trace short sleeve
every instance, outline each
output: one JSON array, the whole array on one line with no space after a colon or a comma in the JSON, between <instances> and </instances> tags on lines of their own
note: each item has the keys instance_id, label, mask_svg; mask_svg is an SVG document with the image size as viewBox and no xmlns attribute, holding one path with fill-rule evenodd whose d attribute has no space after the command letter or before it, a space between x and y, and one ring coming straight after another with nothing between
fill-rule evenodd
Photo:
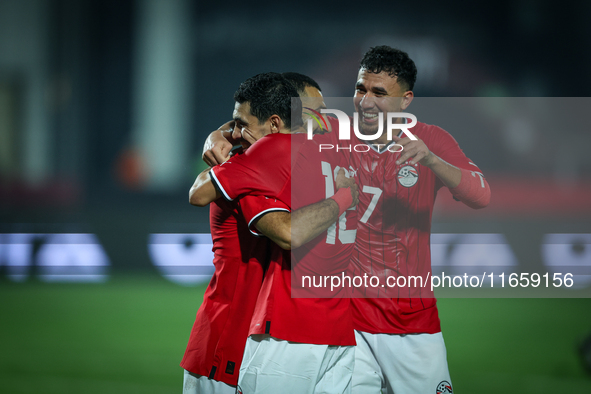
<instances>
[{"instance_id":1,"label":"short sleeve","mask_svg":"<svg viewBox=\"0 0 591 394\"><path fill-rule=\"evenodd\" d=\"M256 228L254 224L255 221L267 213L281 211L290 212L289 207L278 199L257 195L248 195L241 198L238 202L244 218L248 224L249 231L256 236L264 236Z\"/></svg>"},{"instance_id":2,"label":"short sleeve","mask_svg":"<svg viewBox=\"0 0 591 394\"><path fill-rule=\"evenodd\" d=\"M472 171L480 172L480 170L464 153L455 139L446 131L438 127L432 126L436 128L434 137L433 139L435 143L428 147L439 157L448 163L460 168Z\"/></svg>"},{"instance_id":3,"label":"short sleeve","mask_svg":"<svg viewBox=\"0 0 591 394\"><path fill-rule=\"evenodd\" d=\"M432 136L432 141L427 146L431 151L446 162L456 167L478 173L483 176L481 170L464 153L455 139L446 131L436 126L432 126L434 129ZM437 177L437 188L444 186L442 181Z\"/></svg>"},{"instance_id":4,"label":"short sleeve","mask_svg":"<svg viewBox=\"0 0 591 394\"><path fill-rule=\"evenodd\" d=\"M225 199L230 201L247 194L254 194L275 196L282 189L289 178L290 152L289 137L285 138L278 134L274 134L265 137L255 143L244 153L233 157L226 162L212 168L210 172L212 181L219 190Z\"/></svg>"}]
</instances>

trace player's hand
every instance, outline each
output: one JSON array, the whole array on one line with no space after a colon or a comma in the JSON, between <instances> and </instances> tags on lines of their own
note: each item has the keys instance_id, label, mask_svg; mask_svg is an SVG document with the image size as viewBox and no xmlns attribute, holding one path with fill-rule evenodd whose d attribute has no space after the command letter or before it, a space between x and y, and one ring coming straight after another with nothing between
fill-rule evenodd
<instances>
[{"instance_id":1,"label":"player's hand","mask_svg":"<svg viewBox=\"0 0 591 394\"><path fill-rule=\"evenodd\" d=\"M202 158L210 167L220 164L226 161L230 158L230 152L234 146L224 137L222 130L218 129L211 133L206 140L204 146Z\"/></svg>"},{"instance_id":2,"label":"player's hand","mask_svg":"<svg viewBox=\"0 0 591 394\"><path fill-rule=\"evenodd\" d=\"M403 146L402 152L399 158L396 162L396 164L401 164L409 160L411 160L409 164L413 165L417 163L429 167L433 163L435 156L428 148L424 142L420 139L412 140L408 137L402 138L395 136L392 137L396 144Z\"/></svg>"},{"instance_id":3,"label":"player's hand","mask_svg":"<svg viewBox=\"0 0 591 394\"><path fill-rule=\"evenodd\" d=\"M353 201L351 207L357 205L359 196L358 187L353 178L348 178L346 177L344 169L341 168L337 174L336 182L337 190L344 188L350 188Z\"/></svg>"},{"instance_id":4,"label":"player's hand","mask_svg":"<svg viewBox=\"0 0 591 394\"><path fill-rule=\"evenodd\" d=\"M357 184L353 184L350 188L353 200L351 205L350 208L354 207L358 204L359 200L359 193Z\"/></svg>"},{"instance_id":5,"label":"player's hand","mask_svg":"<svg viewBox=\"0 0 591 394\"><path fill-rule=\"evenodd\" d=\"M335 181L337 189L345 188L350 187L355 184L354 178L350 178L346 177L345 169L341 168L340 168L337 174L336 180Z\"/></svg>"}]
</instances>

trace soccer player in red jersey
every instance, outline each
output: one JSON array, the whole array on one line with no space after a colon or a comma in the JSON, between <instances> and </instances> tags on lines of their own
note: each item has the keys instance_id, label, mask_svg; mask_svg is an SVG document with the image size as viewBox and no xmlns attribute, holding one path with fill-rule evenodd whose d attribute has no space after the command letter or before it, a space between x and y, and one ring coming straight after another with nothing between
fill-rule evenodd
<instances>
[{"instance_id":1,"label":"soccer player in red jersey","mask_svg":"<svg viewBox=\"0 0 591 394\"><path fill-rule=\"evenodd\" d=\"M210 207L210 223L213 245L215 271L204 295L203 303L199 309L181 365L185 370L184 393L234 393L247 334L259 289L263 279L264 265L270 245L268 239L256 237L249 232L244 212L270 212L274 210L289 210L284 204L276 200L262 197L246 196L235 203L222 200L215 201Z\"/></svg>"},{"instance_id":2,"label":"soccer player in red jersey","mask_svg":"<svg viewBox=\"0 0 591 394\"><path fill-rule=\"evenodd\" d=\"M347 269L351 253L340 238L330 240L325 232L290 254L286 251L277 250L278 258L272 259L261 289L252 322L239 379L239 386L244 392L329 393L350 392L353 367L355 341L348 298L318 298L314 292L307 292L307 296L316 298L292 298L292 276L296 270L301 275L319 275L339 273ZM223 195L230 199L245 193L261 193L290 201L289 206L294 210L311 203L325 200L325 178L322 173L323 163L312 156L318 149L309 148L305 134L294 135L274 134L263 138L248 150L241 161L230 160L219 167L214 167L212 174ZM296 170L306 174L306 187L297 187L298 181L292 183ZM329 256L333 259L328 270L315 270L322 265L322 256ZM252 179L273 179L264 185L252 185ZM336 216L342 215L351 204L337 203L340 209ZM296 152L295 167L291 167L291 152ZM324 161L332 173L336 166L328 161ZM337 253L341 253L340 266L334 262ZM273 215L280 216L281 212L265 215L264 219ZM291 222L297 227L296 219L292 215ZM347 241L352 248L354 238ZM281 178L282 184L274 184ZM332 179L329 184L334 188ZM256 225L261 230L259 221Z\"/></svg>"},{"instance_id":3,"label":"soccer player in red jersey","mask_svg":"<svg viewBox=\"0 0 591 394\"><path fill-rule=\"evenodd\" d=\"M441 128L419 122L409 129L417 139L413 140L400 134L389 141L385 132L373 142L359 140L352 132L351 144L368 144L367 152L351 152L350 164L357 172L360 194L358 208L359 219L356 243L351 266L354 273L366 273L380 276L383 284L388 276L399 277L420 276L426 280L431 271L430 244L431 217L437 191L444 186L450 189L455 198L474 208L486 207L490 199L490 189L479 168L465 155L451 135ZM357 343L353 393L377 393L384 389L399 394L438 392L451 393L452 389L446 358L446 353L435 300L428 287L406 286L407 287L380 288L368 298L352 298L352 307ZM404 112L413 100L412 90L416 79L416 66L406 53L386 46L371 48L363 57L357 79L354 100L360 134L375 135L379 126L378 113ZM404 148L389 149L389 145L395 143Z\"/></svg>"},{"instance_id":4,"label":"soccer player in red jersey","mask_svg":"<svg viewBox=\"0 0 591 394\"><path fill-rule=\"evenodd\" d=\"M328 304L331 300L293 301L290 296L290 276L289 254L277 248L270 249L270 263L250 330L251 334L262 334L247 348L244 359L250 364L240 376L242 388L249 392L344 392L349 390L352 370L354 336L347 299ZM241 201L257 193L261 196L277 196L291 204L291 149L296 143L303 146L314 141L307 142L304 135L296 141L292 140L283 122L286 116L270 117L264 125L262 121L267 116L256 103L261 95L258 91L265 78L258 76L243 84L235 96L237 102L234 114L236 126L246 141L244 147L256 141L246 152L211 170L212 183L198 178L192 190L191 199L200 206L221 195L230 201L248 193ZM318 169L314 168L321 178L321 196L316 199L309 193L302 199L294 199L296 209L292 220L305 222L308 233L301 242L318 234L316 223L323 222L321 230L325 230L352 202L335 202L340 191L329 201L325 199L325 181L322 175L320 162L316 162ZM289 214L281 216L273 209L270 213L263 211L244 214L252 232L260 231L285 248L292 247L290 226L292 218ZM309 155L303 160L297 160L299 170L308 173ZM261 139L259 132L268 124L271 135ZM346 269L350 251L343 255L341 269ZM310 253L304 251L298 255L302 264ZM331 326L319 331L318 324L332 322ZM306 208L315 207L314 214L306 216ZM281 357L290 357L290 363L278 362ZM287 111L291 110L288 96ZM317 333L305 334L310 329ZM280 372L275 366L280 366L284 369ZM249 349L255 356L250 358ZM277 379L278 371L283 378ZM326 237L323 233L318 238Z\"/></svg>"},{"instance_id":5,"label":"soccer player in red jersey","mask_svg":"<svg viewBox=\"0 0 591 394\"><path fill-rule=\"evenodd\" d=\"M181 365L185 370L183 393L235 393L239 371L252 316L266 267L270 259L271 243L267 238L258 237L249 231L249 221L255 216L270 212L285 211L289 212L289 207L277 199L270 199L263 196L246 196L236 201L215 200L210 206L210 225L213 243L215 272L205 293L203 303L199 309ZM279 93L289 97L294 94L294 90L288 82ZM200 205L191 191L190 200L191 204ZM280 90L282 86L274 86Z\"/></svg>"},{"instance_id":6,"label":"soccer player in red jersey","mask_svg":"<svg viewBox=\"0 0 591 394\"><path fill-rule=\"evenodd\" d=\"M312 114L322 117L324 121L319 125L313 121L314 133L324 133L332 131L332 125L328 117L319 113L322 109L326 109L326 105L324 101L320 86L315 80L305 75L294 72L285 72L280 74L289 81L296 89L302 102L303 114L303 123L306 123ZM232 121L227 122L218 129L212 132L205 141L203 152L203 160L211 167L222 163L228 160L230 152L237 145L248 143L239 132L235 132L235 123L233 119Z\"/></svg>"}]
</instances>

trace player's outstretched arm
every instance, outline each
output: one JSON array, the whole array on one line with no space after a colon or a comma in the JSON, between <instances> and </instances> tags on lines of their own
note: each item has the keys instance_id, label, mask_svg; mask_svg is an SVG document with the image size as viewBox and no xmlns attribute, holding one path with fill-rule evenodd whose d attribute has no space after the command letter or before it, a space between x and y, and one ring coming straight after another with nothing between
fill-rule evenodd
<instances>
[{"instance_id":1,"label":"player's outstretched arm","mask_svg":"<svg viewBox=\"0 0 591 394\"><path fill-rule=\"evenodd\" d=\"M296 248L310 241L328 229L348 208L353 207L358 204L358 188L353 178L346 178L344 170L340 169L337 175L336 181L337 193L333 196L323 201L300 208L292 213L292 221L291 225L292 239L292 247Z\"/></svg>"},{"instance_id":2,"label":"player's outstretched arm","mask_svg":"<svg viewBox=\"0 0 591 394\"><path fill-rule=\"evenodd\" d=\"M477 209L484 208L489 204L491 195L490 188L485 178L479 173L465 169L462 169L450 164L429 150L425 143L421 139L411 140L407 137L403 138L394 137L395 142L405 148L396 163L401 164L410 159L410 164L413 165L417 163L427 167L448 187L455 198L472 208Z\"/></svg>"},{"instance_id":3,"label":"player's outstretched arm","mask_svg":"<svg viewBox=\"0 0 591 394\"><path fill-rule=\"evenodd\" d=\"M210 173L211 169L210 167L199 174L189 192L189 200L190 204L203 207L216 200L221 197L221 193L219 191L214 185L211 179Z\"/></svg>"},{"instance_id":4,"label":"player's outstretched arm","mask_svg":"<svg viewBox=\"0 0 591 394\"><path fill-rule=\"evenodd\" d=\"M282 212L271 212L261 217L255 224L257 230L266 236L283 249L288 250L298 248L313 239L324 231L337 220L339 213L339 204L332 198L298 209L292 213Z\"/></svg>"},{"instance_id":5,"label":"player's outstretched arm","mask_svg":"<svg viewBox=\"0 0 591 394\"><path fill-rule=\"evenodd\" d=\"M209 134L205 142L203 150L202 159L211 167L222 163L226 161L230 158L230 153L234 145L238 144L238 141L232 138L232 133L235 123L233 120L225 123L216 130Z\"/></svg>"},{"instance_id":6,"label":"player's outstretched arm","mask_svg":"<svg viewBox=\"0 0 591 394\"><path fill-rule=\"evenodd\" d=\"M426 145L421 139L413 140L407 137L403 138L394 136L393 139L399 145L403 146L403 151L395 164L401 164L409 160L409 165L414 165L418 163L431 169L441 180L448 188L453 188L460 184L461 177L461 173L460 169L446 162L430 151Z\"/></svg>"},{"instance_id":7,"label":"player's outstretched arm","mask_svg":"<svg viewBox=\"0 0 591 394\"><path fill-rule=\"evenodd\" d=\"M258 231L270 239L283 249L288 250L292 249L291 222L291 213L287 212L270 212L259 218L254 224Z\"/></svg>"},{"instance_id":8,"label":"player's outstretched arm","mask_svg":"<svg viewBox=\"0 0 591 394\"><path fill-rule=\"evenodd\" d=\"M337 193L332 197L314 204L303 207L291 213L283 212L271 212L261 217L254 224L258 230L282 248L288 250L298 248L324 232L335 222L344 211L358 203L358 189L353 179L345 178L342 168L337 177Z\"/></svg>"},{"instance_id":9,"label":"player's outstretched arm","mask_svg":"<svg viewBox=\"0 0 591 394\"><path fill-rule=\"evenodd\" d=\"M293 212L292 217L292 224L291 228L292 236L292 249L298 248L321 234L337 220L339 216L339 205L334 198L330 198L318 203L307 206ZM348 193L348 189L342 189L344 193Z\"/></svg>"},{"instance_id":10,"label":"player's outstretched arm","mask_svg":"<svg viewBox=\"0 0 591 394\"><path fill-rule=\"evenodd\" d=\"M490 188L488 183L481 173L464 169L460 169L461 175L461 180L457 186L449 189L452 194L457 200L461 201L468 206L474 209L478 209L486 207L490 203L491 193Z\"/></svg>"}]
</instances>

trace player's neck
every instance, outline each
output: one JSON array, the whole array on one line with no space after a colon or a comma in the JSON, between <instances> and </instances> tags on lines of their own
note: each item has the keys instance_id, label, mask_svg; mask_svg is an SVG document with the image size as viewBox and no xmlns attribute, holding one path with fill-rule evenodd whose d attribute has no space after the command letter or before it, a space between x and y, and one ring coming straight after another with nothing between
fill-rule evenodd
<instances>
[{"instance_id":1,"label":"player's neck","mask_svg":"<svg viewBox=\"0 0 591 394\"><path fill-rule=\"evenodd\" d=\"M389 144L392 140L388 140L386 132L379 137L379 138L375 140L370 142L373 145L385 145Z\"/></svg>"},{"instance_id":2,"label":"player's neck","mask_svg":"<svg viewBox=\"0 0 591 394\"><path fill-rule=\"evenodd\" d=\"M370 144L375 145L377 148L377 145L381 145L383 146L388 144L392 142L394 140L392 139L388 139L388 134L387 132L383 132L381 136L377 139L373 141L370 142ZM401 124L402 123L406 123L406 118L403 122L399 120L398 119L395 123ZM399 129L397 137L401 137L402 131L401 132ZM383 130L387 130L385 124Z\"/></svg>"},{"instance_id":3,"label":"player's neck","mask_svg":"<svg viewBox=\"0 0 591 394\"><path fill-rule=\"evenodd\" d=\"M296 128L291 130L287 130L287 133L294 134L300 133L304 133L308 132L303 128L305 127L298 127Z\"/></svg>"}]
</instances>

